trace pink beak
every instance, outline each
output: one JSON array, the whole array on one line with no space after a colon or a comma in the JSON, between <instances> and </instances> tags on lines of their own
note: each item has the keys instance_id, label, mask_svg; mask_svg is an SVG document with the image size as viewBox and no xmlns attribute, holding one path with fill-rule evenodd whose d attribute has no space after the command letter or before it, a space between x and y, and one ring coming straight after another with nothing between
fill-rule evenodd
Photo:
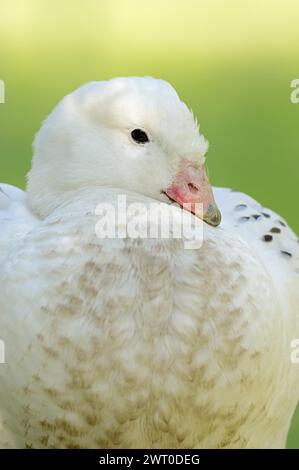
<instances>
[{"instance_id":1,"label":"pink beak","mask_svg":"<svg viewBox=\"0 0 299 470\"><path fill-rule=\"evenodd\" d=\"M221 214L215 202L212 188L203 165L197 166L186 159L182 159L179 170L172 185L167 188L165 192L169 198L176 202L185 209L190 211L212 226L218 226L221 221Z\"/></svg>"}]
</instances>

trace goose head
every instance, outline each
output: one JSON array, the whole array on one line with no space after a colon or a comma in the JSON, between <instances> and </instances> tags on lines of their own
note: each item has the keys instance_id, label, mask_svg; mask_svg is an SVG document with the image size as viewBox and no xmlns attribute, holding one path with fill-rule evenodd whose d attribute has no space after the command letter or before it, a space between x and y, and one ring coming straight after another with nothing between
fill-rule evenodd
<instances>
[{"instance_id":1,"label":"goose head","mask_svg":"<svg viewBox=\"0 0 299 470\"><path fill-rule=\"evenodd\" d=\"M180 206L185 206L208 223L217 226L220 222L220 213L215 203L212 190L204 166L208 143L199 131L199 127L192 113L180 99L171 85L165 81L147 77L142 78L133 77L129 78L116 78L109 81L93 82L84 85L64 98L45 121L35 139L32 168L29 174L27 191L29 207L42 218L57 207L62 196L66 193L83 188L106 186L132 191L163 202L176 201Z\"/></svg>"}]
</instances>

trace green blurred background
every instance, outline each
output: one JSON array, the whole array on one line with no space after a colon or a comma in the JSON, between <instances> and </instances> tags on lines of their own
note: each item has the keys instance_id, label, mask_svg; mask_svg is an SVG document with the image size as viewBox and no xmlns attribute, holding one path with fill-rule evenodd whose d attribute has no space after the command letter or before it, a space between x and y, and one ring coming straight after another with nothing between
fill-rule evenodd
<instances>
[{"instance_id":1,"label":"green blurred background","mask_svg":"<svg viewBox=\"0 0 299 470\"><path fill-rule=\"evenodd\" d=\"M210 142L208 165L213 184L241 189L286 217L293 228L299 233L298 201L299 189L299 106L290 102L291 81L299 77L299 0L50 0L0 0L0 77L6 84L6 104L0 104L0 180L25 187L25 176L30 167L32 139L46 115L64 95L87 81L108 79L114 76L149 75L169 80L197 116L203 132ZM299 448L299 413L296 414L289 438L289 447Z\"/></svg>"}]
</instances>

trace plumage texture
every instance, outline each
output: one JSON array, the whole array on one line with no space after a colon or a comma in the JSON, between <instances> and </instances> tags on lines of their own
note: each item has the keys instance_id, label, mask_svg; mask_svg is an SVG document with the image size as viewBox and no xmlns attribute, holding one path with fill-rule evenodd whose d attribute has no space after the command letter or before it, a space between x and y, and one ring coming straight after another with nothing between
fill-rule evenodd
<instances>
[{"instance_id":1,"label":"plumage texture","mask_svg":"<svg viewBox=\"0 0 299 470\"><path fill-rule=\"evenodd\" d=\"M223 217L221 227L213 228L204 224L204 244L199 250L185 250L184 240L166 239L100 239L95 236L96 215L95 208L99 202L107 201L116 204L118 193L126 194L128 201L149 203L158 200L170 208L165 196L150 190L151 178L158 189L159 168L165 180L173 177L178 158L166 165L169 155L184 154L196 129L183 105L181 117L186 120L186 130L177 149L172 148L156 160L155 171L149 175L143 162L135 177L136 160L124 174L121 188L115 185L118 169L111 163L113 182L109 185L109 154L97 153L103 169L106 160L104 182L88 181L97 171L94 151L87 150L95 124L84 118L85 109L97 100L98 87L79 92L80 106L68 115L63 107L49 118L37 139L35 159L29 182L29 203L21 191L6 185L0 185L0 336L6 344L6 363L0 366L0 413L2 424L0 443L2 447L112 447L253 448L285 446L288 428L298 399L299 385L298 365L290 363L290 344L299 331L299 247L297 238L281 218L242 193L215 188L215 195ZM148 99L144 88L155 95L167 85L147 78L117 83L119 87L138 86ZM162 136L169 136L170 122L180 102L171 90L169 117L166 104ZM63 166L63 158L73 156L72 137L82 153L72 170ZM77 123L82 117L82 132L65 130L63 123L73 118L75 112ZM195 144L197 157L203 159L206 146L201 135ZM147 124L138 116L139 127L148 128L157 111L154 105ZM123 120L131 108L117 104ZM137 184L144 174L144 190ZM81 177L80 172L84 165L90 166ZM87 131L85 154L83 135ZM138 97L138 109L143 105Z\"/></svg>"}]
</instances>

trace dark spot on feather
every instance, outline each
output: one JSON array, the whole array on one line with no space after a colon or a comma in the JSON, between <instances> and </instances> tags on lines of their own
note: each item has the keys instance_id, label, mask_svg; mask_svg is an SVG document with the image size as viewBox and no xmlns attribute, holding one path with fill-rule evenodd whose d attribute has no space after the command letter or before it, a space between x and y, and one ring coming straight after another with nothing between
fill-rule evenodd
<instances>
[{"instance_id":1,"label":"dark spot on feather","mask_svg":"<svg viewBox=\"0 0 299 470\"><path fill-rule=\"evenodd\" d=\"M266 234L265 236L264 234L263 240L266 242L271 242L273 239L272 235Z\"/></svg>"},{"instance_id":2,"label":"dark spot on feather","mask_svg":"<svg viewBox=\"0 0 299 470\"><path fill-rule=\"evenodd\" d=\"M235 205L235 210L238 211L244 210L248 207L247 206L246 204L240 204L236 206Z\"/></svg>"},{"instance_id":3,"label":"dark spot on feather","mask_svg":"<svg viewBox=\"0 0 299 470\"><path fill-rule=\"evenodd\" d=\"M271 218L271 215L267 213L263 212L262 215L267 218Z\"/></svg>"},{"instance_id":4,"label":"dark spot on feather","mask_svg":"<svg viewBox=\"0 0 299 470\"><path fill-rule=\"evenodd\" d=\"M9 200L10 198L6 193L0 185L0 192L2 192Z\"/></svg>"},{"instance_id":5,"label":"dark spot on feather","mask_svg":"<svg viewBox=\"0 0 299 470\"><path fill-rule=\"evenodd\" d=\"M279 222L281 226L286 227L286 225L283 221L279 220L278 222Z\"/></svg>"},{"instance_id":6,"label":"dark spot on feather","mask_svg":"<svg viewBox=\"0 0 299 470\"><path fill-rule=\"evenodd\" d=\"M262 215L257 214L252 214L254 215L250 216L256 220L257 220L262 217L260 216Z\"/></svg>"},{"instance_id":7,"label":"dark spot on feather","mask_svg":"<svg viewBox=\"0 0 299 470\"><path fill-rule=\"evenodd\" d=\"M292 254L289 252L282 250L281 249L281 253L286 256L291 257L292 257Z\"/></svg>"},{"instance_id":8,"label":"dark spot on feather","mask_svg":"<svg viewBox=\"0 0 299 470\"><path fill-rule=\"evenodd\" d=\"M244 216L242 218L241 216L238 220L238 222L242 223L247 221L250 220L250 217Z\"/></svg>"},{"instance_id":9,"label":"dark spot on feather","mask_svg":"<svg viewBox=\"0 0 299 470\"><path fill-rule=\"evenodd\" d=\"M281 229L277 227L272 227L274 228L271 228L270 232L273 233L277 233L275 234L281 233Z\"/></svg>"}]
</instances>

